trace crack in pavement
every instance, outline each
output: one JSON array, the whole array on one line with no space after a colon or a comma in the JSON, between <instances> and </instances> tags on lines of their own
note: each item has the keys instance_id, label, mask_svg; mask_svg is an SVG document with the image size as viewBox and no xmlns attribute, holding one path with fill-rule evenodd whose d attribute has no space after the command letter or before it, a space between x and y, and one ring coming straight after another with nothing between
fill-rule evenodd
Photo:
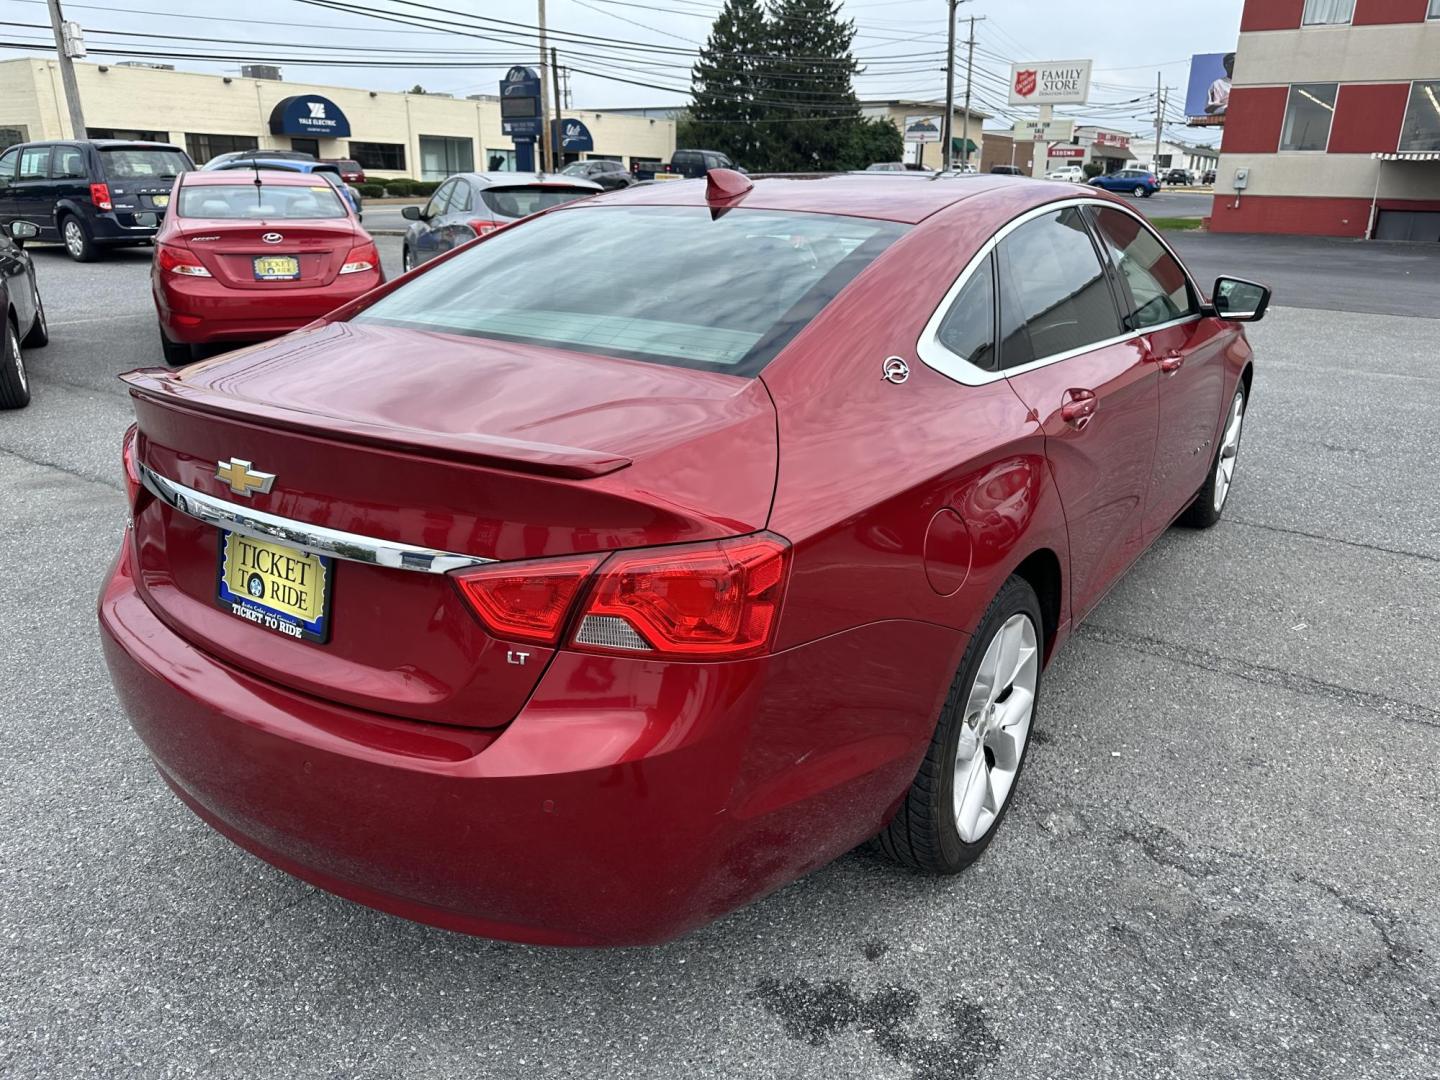
<instances>
[{"instance_id":1,"label":"crack in pavement","mask_svg":"<svg viewBox=\"0 0 1440 1080\"><path fill-rule=\"evenodd\" d=\"M33 458L8 447L0 447L0 455L5 455L38 467L51 469L94 485L101 486L111 489L123 495L126 491L121 483L100 479L83 473L56 462Z\"/></svg>"},{"instance_id":2,"label":"crack in pavement","mask_svg":"<svg viewBox=\"0 0 1440 1080\"><path fill-rule=\"evenodd\" d=\"M1126 648L1202 670L1214 672L1253 683L1277 687L1307 696L1320 697L1341 704L1375 709L1396 720L1440 729L1440 711L1418 704L1319 680L1300 674L1236 659L1191 646L1184 646L1156 638L1084 622L1074 633L1078 637L1121 648Z\"/></svg>"},{"instance_id":3,"label":"crack in pavement","mask_svg":"<svg viewBox=\"0 0 1440 1080\"><path fill-rule=\"evenodd\" d=\"M1440 563L1440 556L1402 549L1398 549L1357 541L1349 540L1307 531L1246 520L1242 518L1226 518L1227 523L1281 534L1297 536L1358 548L1364 550Z\"/></svg>"}]
</instances>

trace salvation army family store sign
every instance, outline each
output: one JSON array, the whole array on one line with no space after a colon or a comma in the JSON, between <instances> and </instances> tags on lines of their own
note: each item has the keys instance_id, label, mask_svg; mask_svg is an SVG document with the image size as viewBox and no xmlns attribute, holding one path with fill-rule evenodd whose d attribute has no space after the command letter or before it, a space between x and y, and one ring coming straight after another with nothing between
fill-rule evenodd
<instances>
[{"instance_id":1,"label":"salvation army family store sign","mask_svg":"<svg viewBox=\"0 0 1440 1080\"><path fill-rule=\"evenodd\" d=\"M1037 105L1082 104L1087 101L1091 74L1092 60L1073 60L1032 63L1021 63L1012 65L1009 101L1010 105Z\"/></svg>"}]
</instances>

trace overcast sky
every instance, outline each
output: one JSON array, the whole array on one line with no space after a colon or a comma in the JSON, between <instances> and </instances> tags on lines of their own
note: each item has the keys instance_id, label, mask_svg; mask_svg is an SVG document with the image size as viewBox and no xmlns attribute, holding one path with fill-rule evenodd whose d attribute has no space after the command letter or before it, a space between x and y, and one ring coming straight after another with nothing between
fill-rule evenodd
<instances>
[{"instance_id":1,"label":"overcast sky","mask_svg":"<svg viewBox=\"0 0 1440 1080\"><path fill-rule=\"evenodd\" d=\"M246 55L282 60L287 81L404 91L415 84L456 95L494 91L503 67L515 62L535 63L536 2L529 0L263 0L221 4L209 0L63 0L66 17L85 26L89 47ZM1089 107L1059 111L1132 132L1153 126L1156 73L1172 91L1172 116L1182 110L1190 54L1234 49L1243 0L1140 4L1101 0L972 0L961 4L960 42L967 37L969 15L985 17L976 28L975 103L998 117L990 126L1006 126L1005 90L1011 61L1092 58L1096 68ZM548 17L562 65L575 66L571 84L575 107L592 108L682 103L693 50L704 41L721 0L548 0ZM856 84L861 98L944 99L945 0L845 0L846 13L857 22L856 56L868 65ZM0 0L0 22L47 24L45 0ZM236 73L241 60L174 59L181 69ZM0 41L43 40L49 31L22 26L3 26ZM100 31L125 31L231 40L210 42L122 36ZM1171 124L1170 133L1209 142L1206 131ZM93 51L90 60L111 63L126 58ZM444 29L419 29L424 21L459 23ZM327 5L364 9L387 20L339 10ZM963 44L956 96L963 99ZM424 61L440 59L459 66L426 67ZM6 48L0 58L21 54Z\"/></svg>"}]
</instances>

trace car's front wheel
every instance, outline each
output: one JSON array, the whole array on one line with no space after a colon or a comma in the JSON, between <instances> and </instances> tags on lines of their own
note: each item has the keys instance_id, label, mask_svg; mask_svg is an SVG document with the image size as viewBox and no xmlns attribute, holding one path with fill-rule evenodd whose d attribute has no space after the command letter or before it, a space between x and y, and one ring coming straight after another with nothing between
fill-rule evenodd
<instances>
[{"instance_id":1,"label":"car's front wheel","mask_svg":"<svg viewBox=\"0 0 1440 1080\"><path fill-rule=\"evenodd\" d=\"M1024 578L1010 577L994 599L971 638L944 705L926 755L897 814L876 839L881 850L901 864L934 874L955 874L978 858L992 839L1010 804L1029 746L1041 681L1043 626L1039 599Z\"/></svg>"},{"instance_id":2,"label":"car's front wheel","mask_svg":"<svg viewBox=\"0 0 1440 1080\"><path fill-rule=\"evenodd\" d=\"M1193 502L1180 517L1180 523L1193 528L1209 528L1220 520L1232 484L1237 463L1247 402L1244 382L1236 389L1208 478Z\"/></svg>"},{"instance_id":3,"label":"car's front wheel","mask_svg":"<svg viewBox=\"0 0 1440 1080\"><path fill-rule=\"evenodd\" d=\"M410 249L407 245L402 248L402 273L407 273L414 267L413 257Z\"/></svg>"},{"instance_id":4,"label":"car's front wheel","mask_svg":"<svg viewBox=\"0 0 1440 1080\"><path fill-rule=\"evenodd\" d=\"M65 216L61 225L62 239L69 255L77 262L94 262L99 256L99 250L84 222L74 214Z\"/></svg>"},{"instance_id":5,"label":"car's front wheel","mask_svg":"<svg viewBox=\"0 0 1440 1080\"><path fill-rule=\"evenodd\" d=\"M17 333L13 322L7 318L0 325L0 409L14 409L23 407L31 401L28 379Z\"/></svg>"}]
</instances>

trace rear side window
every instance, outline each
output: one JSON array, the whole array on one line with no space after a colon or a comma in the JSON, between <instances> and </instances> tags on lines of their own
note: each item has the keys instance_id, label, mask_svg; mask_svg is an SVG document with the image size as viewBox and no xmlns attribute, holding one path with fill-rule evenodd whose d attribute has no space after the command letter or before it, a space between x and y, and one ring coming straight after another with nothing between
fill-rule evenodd
<instances>
[{"instance_id":1,"label":"rear side window","mask_svg":"<svg viewBox=\"0 0 1440 1080\"><path fill-rule=\"evenodd\" d=\"M1128 289L1129 329L1138 330L1197 314L1198 308L1183 269L1158 238L1140 221L1121 211L1103 208L1095 212L1096 229Z\"/></svg>"},{"instance_id":2,"label":"rear side window","mask_svg":"<svg viewBox=\"0 0 1440 1080\"><path fill-rule=\"evenodd\" d=\"M100 154L103 170L108 178L145 180L154 179L171 179L190 168L190 162L180 150L139 147L101 147Z\"/></svg>"},{"instance_id":3,"label":"rear side window","mask_svg":"<svg viewBox=\"0 0 1440 1080\"><path fill-rule=\"evenodd\" d=\"M83 151L76 146L59 146L54 149L51 165L51 174L52 178L73 179L83 179L89 174Z\"/></svg>"},{"instance_id":4,"label":"rear side window","mask_svg":"<svg viewBox=\"0 0 1440 1080\"><path fill-rule=\"evenodd\" d=\"M262 185L259 189L252 183L182 185L177 212L182 217L228 220L299 220L336 219L346 217L346 210L334 188L318 180L312 185Z\"/></svg>"},{"instance_id":5,"label":"rear side window","mask_svg":"<svg viewBox=\"0 0 1440 1080\"><path fill-rule=\"evenodd\" d=\"M51 151L50 146L25 148L20 157L18 179L23 180L41 179L47 176Z\"/></svg>"},{"instance_id":6,"label":"rear side window","mask_svg":"<svg viewBox=\"0 0 1440 1080\"><path fill-rule=\"evenodd\" d=\"M556 206L595 194L593 190L586 188L568 188L553 186L514 186L516 187L488 188L481 191L481 198L490 211L499 217L508 218L519 218Z\"/></svg>"},{"instance_id":7,"label":"rear side window","mask_svg":"<svg viewBox=\"0 0 1440 1080\"><path fill-rule=\"evenodd\" d=\"M998 244L1002 346L1001 363L1007 369L1079 349L1120 335L1121 329L1110 285L1080 209L1072 206L1025 222Z\"/></svg>"},{"instance_id":8,"label":"rear side window","mask_svg":"<svg viewBox=\"0 0 1440 1080\"><path fill-rule=\"evenodd\" d=\"M749 376L757 373L863 269L906 230L897 223L814 213L791 213L735 208L715 218L708 207L612 206L597 205L551 214L497 233L413 278L357 315L353 320L529 343Z\"/></svg>"},{"instance_id":9,"label":"rear side window","mask_svg":"<svg viewBox=\"0 0 1440 1080\"><path fill-rule=\"evenodd\" d=\"M995 321L994 257L993 252L974 270L944 318L937 332L937 338L951 353L984 370L994 370L996 366Z\"/></svg>"}]
</instances>

